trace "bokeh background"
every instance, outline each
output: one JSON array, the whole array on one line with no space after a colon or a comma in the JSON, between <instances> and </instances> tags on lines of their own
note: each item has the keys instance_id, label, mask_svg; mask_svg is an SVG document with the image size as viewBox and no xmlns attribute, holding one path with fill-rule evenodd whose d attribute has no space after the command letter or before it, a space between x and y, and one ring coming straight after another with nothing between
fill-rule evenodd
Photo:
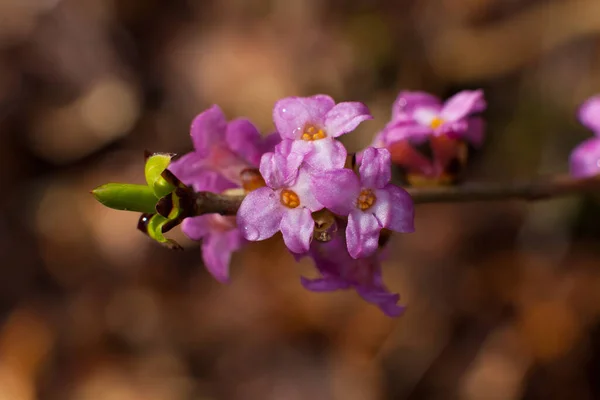
<instances>
[{"instance_id":1,"label":"bokeh background","mask_svg":"<svg viewBox=\"0 0 600 400\"><path fill-rule=\"evenodd\" d=\"M88 194L91 188L110 181L143 183L143 150L184 153L191 149L188 127L192 117L215 102L231 117L248 116L265 132L272 131L271 110L276 99L292 95L330 94L337 100L365 101L376 118L343 139L351 150L366 146L390 116L391 103L400 89L425 90L446 97L462 89L484 88L489 104L487 145L473 157L467 179L501 181L566 171L570 148L592 134L578 124L574 113L580 103L600 90L600 0L0 0L0 347L0 400L49 400L368 399L600 399L600 214L596 197L566 198L531 204L520 202L418 206L415 234L393 236L383 275L392 290L400 292L408 309L403 317L392 320L351 292L309 293L301 287L298 276L315 274L310 263L295 263L278 238L251 245L233 257L231 284L219 285L203 268L198 244L172 233L187 250L174 253L152 242L135 229L138 215L103 208Z\"/></svg>"}]
</instances>

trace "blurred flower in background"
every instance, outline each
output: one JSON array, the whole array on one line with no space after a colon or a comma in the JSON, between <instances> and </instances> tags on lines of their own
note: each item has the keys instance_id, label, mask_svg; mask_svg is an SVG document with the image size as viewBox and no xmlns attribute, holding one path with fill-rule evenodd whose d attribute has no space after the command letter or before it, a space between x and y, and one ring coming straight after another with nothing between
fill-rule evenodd
<instances>
[{"instance_id":1,"label":"blurred flower in background","mask_svg":"<svg viewBox=\"0 0 600 400\"><path fill-rule=\"evenodd\" d=\"M600 96L596 96L587 100L580 108L578 115L580 122L594 133L595 137L588 139L576 147L573 151L570 157L570 165L572 176L581 177L597 175L600 171L600 140L597 135L600 135Z\"/></svg>"},{"instance_id":2,"label":"blurred flower in background","mask_svg":"<svg viewBox=\"0 0 600 400\"><path fill-rule=\"evenodd\" d=\"M436 97L424 92L401 91L392 107L392 118L385 128L375 136L374 146L387 148L391 152L393 161L404 171L406 182L414 186L455 183L467 165L468 146L481 147L484 139L484 121L482 117L471 115L485 110L486 106L482 89L474 91L462 91L449 98L444 104Z\"/></svg>"}]
</instances>

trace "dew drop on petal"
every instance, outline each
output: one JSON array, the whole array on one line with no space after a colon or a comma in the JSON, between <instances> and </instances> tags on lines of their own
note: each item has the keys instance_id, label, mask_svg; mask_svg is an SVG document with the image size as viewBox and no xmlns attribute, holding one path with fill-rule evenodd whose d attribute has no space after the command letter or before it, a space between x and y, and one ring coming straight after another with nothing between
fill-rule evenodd
<instances>
[{"instance_id":1,"label":"dew drop on petal","mask_svg":"<svg viewBox=\"0 0 600 400\"><path fill-rule=\"evenodd\" d=\"M244 236L247 240L252 241L257 241L259 237L259 230L252 226L245 226L244 229Z\"/></svg>"},{"instance_id":2,"label":"dew drop on petal","mask_svg":"<svg viewBox=\"0 0 600 400\"><path fill-rule=\"evenodd\" d=\"M285 107L281 109L281 117L282 117L287 120L291 120L295 118L295 116L291 109L287 107Z\"/></svg>"}]
</instances>

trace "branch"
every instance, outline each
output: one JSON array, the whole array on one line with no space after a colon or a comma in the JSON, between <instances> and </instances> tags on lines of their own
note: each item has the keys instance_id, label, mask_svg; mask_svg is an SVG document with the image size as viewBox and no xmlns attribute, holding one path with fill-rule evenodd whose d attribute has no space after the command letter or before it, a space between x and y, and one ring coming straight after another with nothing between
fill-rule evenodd
<instances>
[{"instance_id":1,"label":"branch","mask_svg":"<svg viewBox=\"0 0 600 400\"><path fill-rule=\"evenodd\" d=\"M226 195L209 192L196 192L195 197L197 215L215 213L223 215L235 215L245 197L242 195Z\"/></svg>"},{"instance_id":2,"label":"branch","mask_svg":"<svg viewBox=\"0 0 600 400\"><path fill-rule=\"evenodd\" d=\"M457 186L422 188L407 188L415 203L438 203L461 202L494 201L515 200L534 201L564 196L595 192L600 192L600 177L595 177L577 179L566 176L555 176L548 179L507 183L473 183Z\"/></svg>"},{"instance_id":3,"label":"branch","mask_svg":"<svg viewBox=\"0 0 600 400\"><path fill-rule=\"evenodd\" d=\"M406 188L416 204L491 201L515 200L534 201L564 196L595 192L600 192L600 177L596 177L577 179L566 176L557 176L549 178L531 181L504 183L472 183L456 186L424 188ZM223 215L235 215L244 197L240 195L224 195L207 192L197 192L195 196L197 215L216 213Z\"/></svg>"}]
</instances>

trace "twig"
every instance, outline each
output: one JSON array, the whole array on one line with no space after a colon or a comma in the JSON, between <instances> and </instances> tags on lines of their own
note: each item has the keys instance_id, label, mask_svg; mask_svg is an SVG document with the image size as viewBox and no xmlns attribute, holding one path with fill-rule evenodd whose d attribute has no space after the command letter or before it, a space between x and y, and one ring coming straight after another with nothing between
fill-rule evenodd
<instances>
[{"instance_id":1,"label":"twig","mask_svg":"<svg viewBox=\"0 0 600 400\"><path fill-rule=\"evenodd\" d=\"M507 183L473 183L457 186L425 188L412 188L408 189L415 203L477 202L481 201L522 200L529 201L539 200L563 196L593 192L600 192L600 177L577 179L566 176L556 176L548 179Z\"/></svg>"},{"instance_id":2,"label":"twig","mask_svg":"<svg viewBox=\"0 0 600 400\"><path fill-rule=\"evenodd\" d=\"M577 179L566 176L558 176L549 178L531 181L504 183L472 183L456 186L424 188L407 188L416 204L491 201L516 200L532 201L593 192L600 192L600 177ZM195 194L197 215L216 213L223 215L235 215L243 199L241 195L224 195L207 192L199 192Z\"/></svg>"},{"instance_id":3,"label":"twig","mask_svg":"<svg viewBox=\"0 0 600 400\"><path fill-rule=\"evenodd\" d=\"M215 213L223 215L235 215L245 197L242 195L225 195L208 192L199 192L195 194L196 207L197 215Z\"/></svg>"}]
</instances>

